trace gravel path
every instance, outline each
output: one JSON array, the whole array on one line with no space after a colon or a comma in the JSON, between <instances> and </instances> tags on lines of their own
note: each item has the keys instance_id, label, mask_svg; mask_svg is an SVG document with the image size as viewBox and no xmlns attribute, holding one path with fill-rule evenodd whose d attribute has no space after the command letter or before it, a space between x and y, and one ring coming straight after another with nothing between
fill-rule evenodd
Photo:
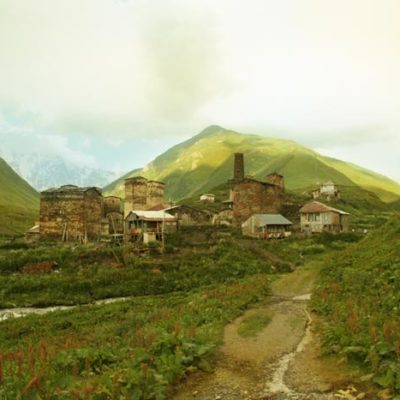
<instances>
[{"instance_id":1,"label":"gravel path","mask_svg":"<svg viewBox=\"0 0 400 400\"><path fill-rule=\"evenodd\" d=\"M339 360L320 357L320 341L314 331L313 317L309 312L307 306L311 296L312 287L319 269L311 265L299 269L292 273L284 276L272 284L273 293L267 304L247 311L238 319L226 326L224 333L224 343L218 354L215 370L211 373L195 373L178 389L174 400L196 399L201 400L249 400L253 399L276 400L301 400L376 399L376 396L370 396L349 386L353 379L350 370L339 364ZM272 317L271 321L256 337L244 338L238 335L237 331L243 319L259 312L269 313Z\"/></svg>"}]
</instances>

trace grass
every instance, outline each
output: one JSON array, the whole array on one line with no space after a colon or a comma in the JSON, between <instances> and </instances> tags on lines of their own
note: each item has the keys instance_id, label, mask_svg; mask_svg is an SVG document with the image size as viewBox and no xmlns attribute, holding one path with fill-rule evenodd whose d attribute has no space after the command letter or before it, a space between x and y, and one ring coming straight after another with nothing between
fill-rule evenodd
<instances>
[{"instance_id":1,"label":"grass","mask_svg":"<svg viewBox=\"0 0 400 400\"><path fill-rule=\"evenodd\" d=\"M0 236L4 235L8 236L22 233L32 226L38 217L39 203L39 195L29 184L13 171L11 167L0 157Z\"/></svg>"},{"instance_id":2,"label":"grass","mask_svg":"<svg viewBox=\"0 0 400 400\"><path fill-rule=\"evenodd\" d=\"M327 351L344 355L349 360L363 367L366 373L372 373L374 382L392 391L396 399L400 399L400 285L400 217L394 217L378 230L370 234L363 240L334 255L321 270L319 281L313 297L313 308L324 317L326 322L323 332Z\"/></svg>"},{"instance_id":3,"label":"grass","mask_svg":"<svg viewBox=\"0 0 400 400\"><path fill-rule=\"evenodd\" d=\"M271 314L264 311L257 311L257 312L243 318L237 330L238 334L242 337L247 338L256 336L271 322L272 318Z\"/></svg>"},{"instance_id":4,"label":"grass","mask_svg":"<svg viewBox=\"0 0 400 400\"><path fill-rule=\"evenodd\" d=\"M241 315L247 308L265 301L270 291L270 284L276 272L287 271L292 259L299 259L305 247L323 243L326 252L330 251L333 240L330 236L308 238L303 244L301 239L275 242L237 239L211 231L206 231L201 243L193 247L188 239L189 233L170 237L169 246L180 245L180 252L159 256L141 257L123 249L95 244L88 246L46 246L18 248L17 243L0 247L0 299L2 306L21 305L82 304L97 299L111 297L134 296L124 302L102 305L82 305L69 310L8 320L0 323L0 399L102 399L117 399L159 400L171 398L176 383L195 370L211 371L216 347L221 343L224 326ZM244 335L257 335L269 322L272 315L256 312L256 317L246 316L240 329ZM55 260L58 264L58 272L29 275L21 272L25 263ZM301 262L319 258L314 254L306 254Z\"/></svg>"},{"instance_id":5,"label":"grass","mask_svg":"<svg viewBox=\"0 0 400 400\"><path fill-rule=\"evenodd\" d=\"M210 361L216 346L221 342L223 327L227 322L237 317L249 306L263 299L268 294L268 275L262 274L233 281L228 284L217 284L184 293L175 293L166 295L139 297L123 303L100 306L85 306L71 311L57 312L43 316L31 316L0 323L0 398L45 399L159 399L170 399L173 389L172 384L197 369L210 370Z\"/></svg>"},{"instance_id":6,"label":"grass","mask_svg":"<svg viewBox=\"0 0 400 400\"><path fill-rule=\"evenodd\" d=\"M207 248L180 252L179 257L175 254L142 258L121 248L94 245L87 247L80 246L42 247L28 249L4 251L0 259L0 308L7 308L15 306L40 306L81 304L104 298L127 296L138 296L176 292L184 292L215 283L222 283L260 273L272 273L270 260L261 258L257 253L243 247L231 239L219 239L211 250ZM42 261L54 261L58 263L57 271L49 274L31 274L21 273L24 264Z\"/></svg>"}]
</instances>

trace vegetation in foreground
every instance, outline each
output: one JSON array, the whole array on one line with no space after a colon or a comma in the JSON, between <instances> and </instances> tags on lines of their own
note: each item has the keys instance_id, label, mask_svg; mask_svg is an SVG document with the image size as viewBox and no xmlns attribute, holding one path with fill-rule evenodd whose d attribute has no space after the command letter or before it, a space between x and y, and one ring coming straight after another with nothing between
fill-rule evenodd
<instances>
[{"instance_id":1,"label":"vegetation in foreground","mask_svg":"<svg viewBox=\"0 0 400 400\"><path fill-rule=\"evenodd\" d=\"M240 315L244 309L266 298L272 273L290 270L297 265L331 251L341 249L360 237L356 235L324 235L307 238L270 242L225 236L212 238L203 233L183 234L172 237L170 245L179 246L180 251L171 255L155 255L144 258L123 253L123 249L106 246L4 249L0 258L1 279L0 283L3 302L12 300L14 304L77 304L97 298L132 295L137 296L123 302L97 306L83 306L42 316L34 315L19 319L11 319L0 323L0 398L43 399L160 399L169 398L175 382L195 369L210 369L214 349L219 344L225 324ZM58 271L47 274L24 274L21 269L26 262L55 260L59 263ZM250 318L244 321L243 335L254 335L270 322L267 314L261 321ZM201 235L205 235L204 241L199 240Z\"/></svg>"},{"instance_id":2,"label":"vegetation in foreground","mask_svg":"<svg viewBox=\"0 0 400 400\"><path fill-rule=\"evenodd\" d=\"M272 316L268 313L264 311L259 311L254 314L244 317L239 326L237 331L239 335L245 338L257 336L257 334L263 330L272 320Z\"/></svg>"},{"instance_id":3,"label":"vegetation in foreground","mask_svg":"<svg viewBox=\"0 0 400 400\"><path fill-rule=\"evenodd\" d=\"M259 273L285 272L290 270L311 257L333 249L342 249L349 241L358 240L358 236L353 234L333 235L323 235L317 237L270 242L234 238L227 236L210 238L203 231L195 233L183 232L172 238L168 248L171 253L161 256L157 248L149 249L155 255L140 257L131 249L95 244L88 246L43 246L11 250L7 249L0 250L0 309L21 306L30 306L43 307L55 305L66 305L83 304L106 298L163 294L174 292L186 292L193 289L215 283L223 283ZM23 272L25 264L52 261L57 263L56 271L49 273L31 274ZM177 246L180 250L174 251Z\"/></svg>"},{"instance_id":4,"label":"vegetation in foreground","mask_svg":"<svg viewBox=\"0 0 400 400\"><path fill-rule=\"evenodd\" d=\"M260 274L227 284L214 285L187 293L158 296L141 297L121 303L101 306L85 306L78 309L41 316L34 316L3 322L0 331L0 398L49 399L166 399L171 393L171 385L190 371L210 368L208 361L213 349L220 341L223 325L236 317L247 307L266 296L268 288L268 275Z\"/></svg>"},{"instance_id":5,"label":"vegetation in foreground","mask_svg":"<svg viewBox=\"0 0 400 400\"><path fill-rule=\"evenodd\" d=\"M324 329L325 344L328 351L346 355L349 360L363 365L367 373L373 373L372 380L383 387L388 388L400 399L400 217L395 218L360 242L333 256L321 271L319 284L313 297L313 304L316 310L326 318L327 323Z\"/></svg>"}]
</instances>

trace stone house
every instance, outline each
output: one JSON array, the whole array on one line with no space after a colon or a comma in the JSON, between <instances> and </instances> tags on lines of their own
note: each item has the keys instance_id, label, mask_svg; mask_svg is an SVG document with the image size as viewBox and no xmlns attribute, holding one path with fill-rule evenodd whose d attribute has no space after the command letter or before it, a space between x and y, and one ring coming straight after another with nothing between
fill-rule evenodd
<instances>
[{"instance_id":1,"label":"stone house","mask_svg":"<svg viewBox=\"0 0 400 400\"><path fill-rule=\"evenodd\" d=\"M337 186L332 181L328 181L328 182L323 183L320 187L312 192L312 197L315 199L321 198L321 197L328 201L332 200L333 199L340 199L341 195L340 191Z\"/></svg>"},{"instance_id":2,"label":"stone house","mask_svg":"<svg viewBox=\"0 0 400 400\"><path fill-rule=\"evenodd\" d=\"M101 189L94 187L85 187L81 188L74 185L65 185L58 188L53 188L41 192L40 207L40 218L39 222L41 238L52 239L67 241L71 240L85 242L89 240L97 240L101 235L103 211L103 199Z\"/></svg>"},{"instance_id":3,"label":"stone house","mask_svg":"<svg viewBox=\"0 0 400 400\"><path fill-rule=\"evenodd\" d=\"M202 225L206 224L210 224L212 219L212 215L210 212L196 208L185 205L177 205L165 209L165 212L175 217L177 221L178 226Z\"/></svg>"},{"instance_id":4,"label":"stone house","mask_svg":"<svg viewBox=\"0 0 400 400\"><path fill-rule=\"evenodd\" d=\"M232 225L233 217L233 213L232 208L228 207L226 207L221 210L218 213L214 214L213 220L213 224L216 225L221 225L230 226Z\"/></svg>"},{"instance_id":5,"label":"stone house","mask_svg":"<svg viewBox=\"0 0 400 400\"><path fill-rule=\"evenodd\" d=\"M249 236L262 239L279 238L285 238L290 236L291 232L292 222L287 219L279 214L254 214L245 221L242 225L242 231L243 235Z\"/></svg>"},{"instance_id":6,"label":"stone house","mask_svg":"<svg viewBox=\"0 0 400 400\"><path fill-rule=\"evenodd\" d=\"M233 224L239 226L254 214L274 214L279 213L283 203L284 181L283 176L275 172L267 176L264 182L250 177L246 177L244 173L244 158L242 153L236 153L234 156L234 178L229 182L231 187L230 201L232 205Z\"/></svg>"},{"instance_id":7,"label":"stone house","mask_svg":"<svg viewBox=\"0 0 400 400\"><path fill-rule=\"evenodd\" d=\"M307 233L317 233L325 231L332 232L340 232L349 230L349 218L350 214L344 211L333 208L317 201L313 201L303 206L300 210L300 221L301 231Z\"/></svg>"}]
</instances>

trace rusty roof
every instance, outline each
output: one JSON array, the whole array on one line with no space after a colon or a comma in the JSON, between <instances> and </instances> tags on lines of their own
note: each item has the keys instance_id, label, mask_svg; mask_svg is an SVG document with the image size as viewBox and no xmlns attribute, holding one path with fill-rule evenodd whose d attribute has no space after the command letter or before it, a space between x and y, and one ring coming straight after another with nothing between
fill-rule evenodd
<instances>
[{"instance_id":1,"label":"rusty roof","mask_svg":"<svg viewBox=\"0 0 400 400\"><path fill-rule=\"evenodd\" d=\"M300 210L300 213L318 213L331 212L335 212L344 215L348 215L350 214L346 212L326 205L322 203L315 201L314 201L304 205Z\"/></svg>"}]
</instances>

